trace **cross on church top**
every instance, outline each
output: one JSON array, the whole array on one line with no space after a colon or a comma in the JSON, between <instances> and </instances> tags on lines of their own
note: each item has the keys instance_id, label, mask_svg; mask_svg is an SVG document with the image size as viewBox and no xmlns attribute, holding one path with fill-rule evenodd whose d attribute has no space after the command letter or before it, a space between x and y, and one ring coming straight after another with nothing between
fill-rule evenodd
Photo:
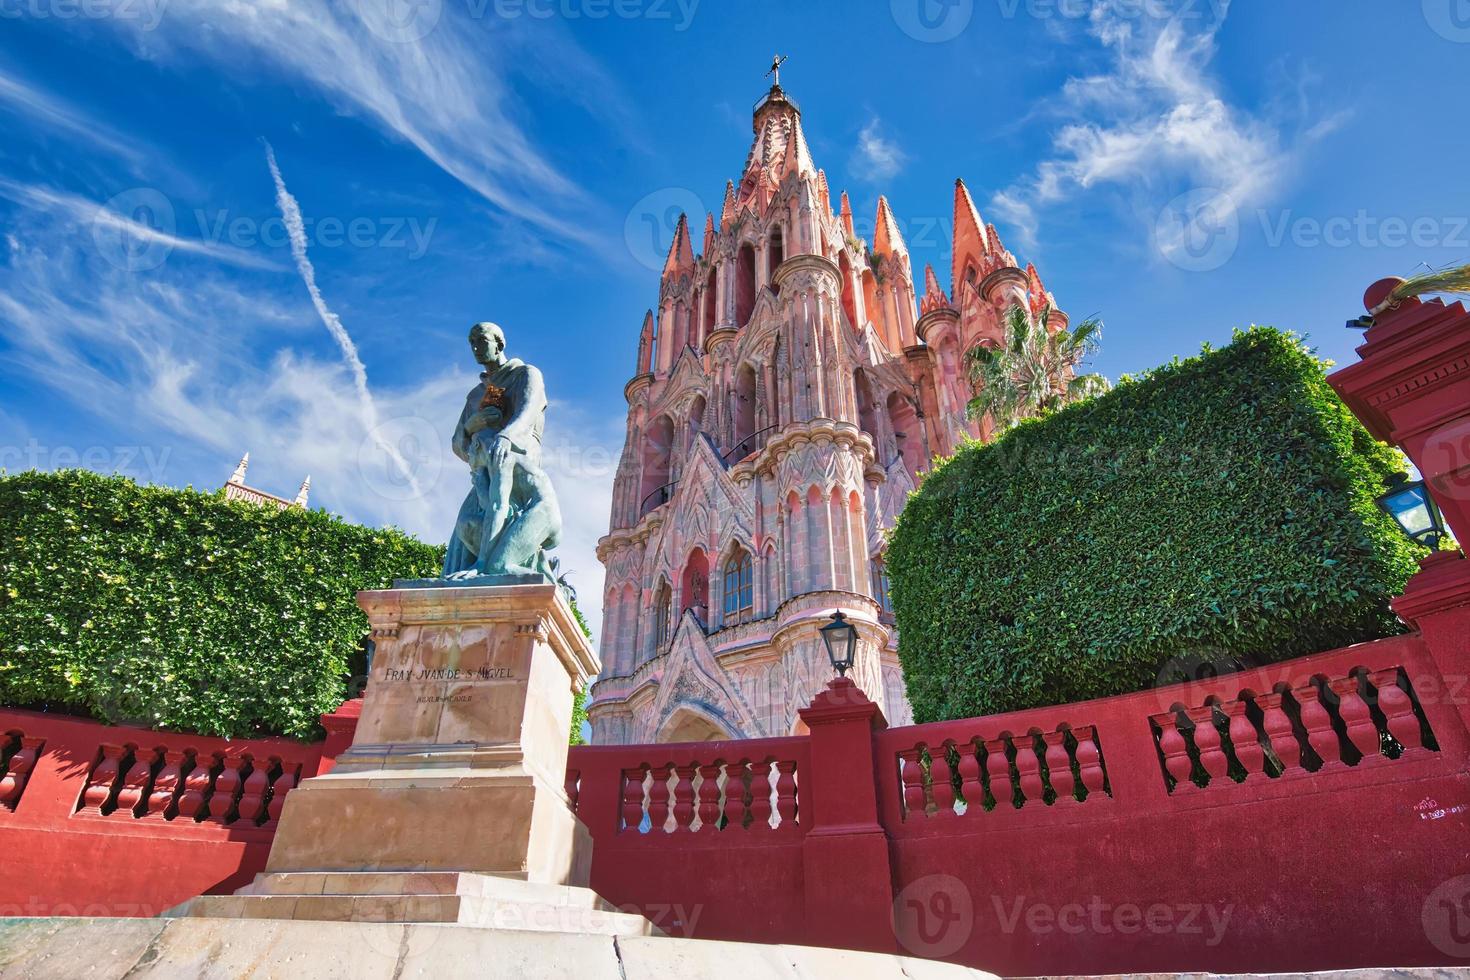
<instances>
[{"instance_id":1,"label":"cross on church top","mask_svg":"<svg viewBox=\"0 0 1470 980\"><path fill-rule=\"evenodd\" d=\"M778 54L773 56L771 65L766 74L773 77L773 87L778 88L780 87L779 73L781 65L787 60L787 57Z\"/></svg>"}]
</instances>

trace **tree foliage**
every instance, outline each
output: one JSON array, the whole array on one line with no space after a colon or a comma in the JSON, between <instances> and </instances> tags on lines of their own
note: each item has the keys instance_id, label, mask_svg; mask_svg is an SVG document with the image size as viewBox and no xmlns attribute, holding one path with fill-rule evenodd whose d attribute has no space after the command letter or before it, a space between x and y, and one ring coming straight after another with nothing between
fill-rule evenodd
<instances>
[{"instance_id":1,"label":"tree foliage","mask_svg":"<svg viewBox=\"0 0 1470 980\"><path fill-rule=\"evenodd\" d=\"M1004 432L1022 419L1041 415L1108 389L1108 383L1100 374L1076 373L1083 362L1096 354L1102 330L1101 320L1088 318L1074 328L1051 326L1052 310L1046 306L1036 318L1019 305L1010 308L1004 322L1004 337L1000 345L977 345L966 354L975 394L966 407L971 419L990 417L997 433Z\"/></svg>"},{"instance_id":2,"label":"tree foliage","mask_svg":"<svg viewBox=\"0 0 1470 980\"><path fill-rule=\"evenodd\" d=\"M1291 334L1253 326L1225 348L1121 381L1113 391L1017 426L991 444L972 444L935 468L909 501L893 532L887 558L909 695L918 721L950 719L1121 694L1179 678L1173 668L1206 662L1224 670L1284 659L1398 632L1388 600L1400 592L1422 550L1406 540L1374 503L1387 477L1403 466L1395 450L1374 441L1326 383L1322 364Z\"/></svg>"},{"instance_id":3,"label":"tree foliage","mask_svg":"<svg viewBox=\"0 0 1470 980\"><path fill-rule=\"evenodd\" d=\"M101 720L235 737L276 734L305 738L315 734L319 714L336 709L345 695L348 664L370 627L354 598L357 590L387 587L393 579L435 576L441 569L442 551L396 530L354 526L323 511L279 510L226 500L222 495L147 486L82 470L0 476L0 704L87 713Z\"/></svg>"}]
</instances>

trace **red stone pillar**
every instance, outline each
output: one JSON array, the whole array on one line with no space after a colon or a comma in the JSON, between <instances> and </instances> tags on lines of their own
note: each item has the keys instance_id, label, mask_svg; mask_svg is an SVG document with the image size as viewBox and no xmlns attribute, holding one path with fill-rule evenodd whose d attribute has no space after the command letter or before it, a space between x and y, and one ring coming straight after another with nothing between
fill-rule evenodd
<instances>
[{"instance_id":1,"label":"red stone pillar","mask_svg":"<svg viewBox=\"0 0 1470 980\"><path fill-rule=\"evenodd\" d=\"M1360 361L1331 374L1328 380L1374 437L1401 447L1422 474L1458 542L1470 542L1470 315L1462 304L1409 298L1373 314L1402 280L1394 278L1373 283L1363 299L1374 319L1357 351Z\"/></svg>"},{"instance_id":2,"label":"red stone pillar","mask_svg":"<svg viewBox=\"0 0 1470 980\"><path fill-rule=\"evenodd\" d=\"M1420 634L1441 675L1437 692L1421 691L1420 697L1432 701L1437 697L1446 697L1454 703L1461 721L1470 729L1470 699L1458 693L1470 689L1466 682L1470 675L1470 562L1459 552L1435 552L1421 561L1421 570L1408 581L1404 593L1391 603L1394 612ZM1410 678L1418 686L1422 686L1422 680Z\"/></svg>"},{"instance_id":3,"label":"red stone pillar","mask_svg":"<svg viewBox=\"0 0 1470 980\"><path fill-rule=\"evenodd\" d=\"M1374 437L1401 447L1420 472L1457 542L1470 542L1470 315L1461 303L1409 298L1392 303L1389 296L1402 279L1390 278L1376 282L1365 292L1364 303L1373 320L1357 350L1360 360L1331 374L1328 380ZM1422 635L1446 684L1457 684L1470 674L1470 564L1461 552L1437 552L1421 560L1421 569L1392 604L1395 612ZM1470 727L1470 704L1456 698L1460 718Z\"/></svg>"},{"instance_id":4,"label":"red stone pillar","mask_svg":"<svg viewBox=\"0 0 1470 980\"><path fill-rule=\"evenodd\" d=\"M893 884L888 837L878 819L877 778L872 733L887 728L881 711L850 678L837 678L798 714L810 731L810 767L800 775L809 785L812 811L803 847L806 932L813 944L889 952L897 950L891 918Z\"/></svg>"},{"instance_id":5,"label":"red stone pillar","mask_svg":"<svg viewBox=\"0 0 1470 980\"><path fill-rule=\"evenodd\" d=\"M352 744L363 705L363 698L345 701L335 712L321 715L320 720L327 733L323 745L319 764L316 773L302 772L301 779L313 775L321 775L331 771L335 764L335 759Z\"/></svg>"}]
</instances>

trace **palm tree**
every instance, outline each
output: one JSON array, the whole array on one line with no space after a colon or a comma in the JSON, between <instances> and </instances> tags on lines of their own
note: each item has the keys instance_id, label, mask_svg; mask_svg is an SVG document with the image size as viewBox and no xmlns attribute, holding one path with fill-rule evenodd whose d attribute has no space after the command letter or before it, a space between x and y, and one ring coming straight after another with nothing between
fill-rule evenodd
<instances>
[{"instance_id":1,"label":"palm tree","mask_svg":"<svg viewBox=\"0 0 1470 980\"><path fill-rule=\"evenodd\" d=\"M1024 307L1016 304L1006 315L1003 341L1000 345L979 344L966 354L975 394L966 407L969 417L977 420L989 415L998 435L1024 418L1035 417L1108 390L1108 381L1100 373L1077 374L1078 367L1097 352L1102 326L1100 318L1088 318L1074 328L1048 329L1052 309L1047 305L1036 318Z\"/></svg>"}]
</instances>

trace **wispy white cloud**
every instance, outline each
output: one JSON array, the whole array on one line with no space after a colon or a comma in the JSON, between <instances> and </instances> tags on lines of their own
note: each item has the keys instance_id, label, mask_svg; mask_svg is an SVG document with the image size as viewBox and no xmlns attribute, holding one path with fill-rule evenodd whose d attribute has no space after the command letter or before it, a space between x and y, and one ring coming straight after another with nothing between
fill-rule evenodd
<instances>
[{"instance_id":1,"label":"wispy white cloud","mask_svg":"<svg viewBox=\"0 0 1470 980\"><path fill-rule=\"evenodd\" d=\"M277 203L287 230L292 255L318 316L341 351L344 363L350 373L364 427L373 436L378 447L416 495L422 493L414 473L399 450L392 442L379 437L380 419L368 382L366 370L355 344L336 313L329 308L317 283L315 271L308 255L305 225L298 202L287 189L272 148L266 144L267 163L276 189Z\"/></svg>"},{"instance_id":2,"label":"wispy white cloud","mask_svg":"<svg viewBox=\"0 0 1470 980\"><path fill-rule=\"evenodd\" d=\"M871 182L879 182L892 178L899 172L906 160L906 155L897 144L882 135L880 119L873 117L861 130L849 165L855 179Z\"/></svg>"},{"instance_id":3,"label":"wispy white cloud","mask_svg":"<svg viewBox=\"0 0 1470 980\"><path fill-rule=\"evenodd\" d=\"M181 236L175 233L172 204L160 192L146 188L124 193L105 204L65 191L36 184L27 184L0 177L0 196L32 209L60 213L97 239L114 243L119 253L119 261L127 262L127 253L149 253L160 261L174 250L204 256L235 266L259 269L274 269L279 267L267 257L225 244ZM150 218L155 224L114 210L108 205L120 201L138 201L152 204Z\"/></svg>"},{"instance_id":4,"label":"wispy white cloud","mask_svg":"<svg viewBox=\"0 0 1470 980\"><path fill-rule=\"evenodd\" d=\"M186 54L201 55L242 76L251 76L265 65L307 82L340 108L367 119L407 143L501 211L567 241L594 243L579 209L589 206L585 196L535 144L523 124L518 100L509 83L508 45L502 37L445 3L402 4L399 0L367 0L338 4L295 3L288 0L173 0L157 29L147 33L128 21L116 21L145 57L172 61ZM563 64L562 76L596 77L596 67L569 42L560 42L556 54Z\"/></svg>"},{"instance_id":5,"label":"wispy white cloud","mask_svg":"<svg viewBox=\"0 0 1470 980\"><path fill-rule=\"evenodd\" d=\"M0 107L6 107L66 136L104 151L125 162L136 172L142 167L145 157L134 142L123 137L111 128L52 94L43 92L13 76L0 72Z\"/></svg>"},{"instance_id":6,"label":"wispy white cloud","mask_svg":"<svg viewBox=\"0 0 1470 980\"><path fill-rule=\"evenodd\" d=\"M1182 189L1206 188L1242 207L1262 202L1278 191L1290 175L1302 149L1331 130L1332 124L1284 118L1271 105L1255 112L1231 103L1209 71L1228 4L1190 5L1184 16L1152 18L1120 10L1115 0L1095 0L1088 25L1087 41L1102 46L1110 63L1105 71L1068 79L1051 109L1067 121L1054 134L1051 151L1031 173L993 197L990 208L1015 225L1027 247L1035 248L1040 212L1101 185L1116 185L1152 196L1154 208Z\"/></svg>"},{"instance_id":7,"label":"wispy white cloud","mask_svg":"<svg viewBox=\"0 0 1470 980\"><path fill-rule=\"evenodd\" d=\"M470 484L467 468L450 450L451 431L478 372L467 345L446 350L440 366L409 376L397 374L370 390L374 414L364 413L361 385L367 384L349 335L337 338L341 357L323 359L289 345L314 319L303 303L278 288L278 277L240 277L203 262L176 268L171 262L141 275L104 261L88 239L89 216L78 210L24 207L6 231L16 242L0 255L0 321L8 367L49 388L81 418L75 428L111 445L125 432L160 459L218 461L217 487L244 450L251 450L253 482L288 495L306 472L313 476L312 503L369 526L395 525L433 543L444 541ZM606 527L620 427L618 419L595 419L559 400L548 415L545 462L561 501L566 529L558 553L584 598L584 612L598 630L602 576L594 544ZM314 317L325 322L331 311L322 299ZM24 436L25 426L11 425L15 437ZM266 341L274 335L285 339L279 347Z\"/></svg>"}]
</instances>

